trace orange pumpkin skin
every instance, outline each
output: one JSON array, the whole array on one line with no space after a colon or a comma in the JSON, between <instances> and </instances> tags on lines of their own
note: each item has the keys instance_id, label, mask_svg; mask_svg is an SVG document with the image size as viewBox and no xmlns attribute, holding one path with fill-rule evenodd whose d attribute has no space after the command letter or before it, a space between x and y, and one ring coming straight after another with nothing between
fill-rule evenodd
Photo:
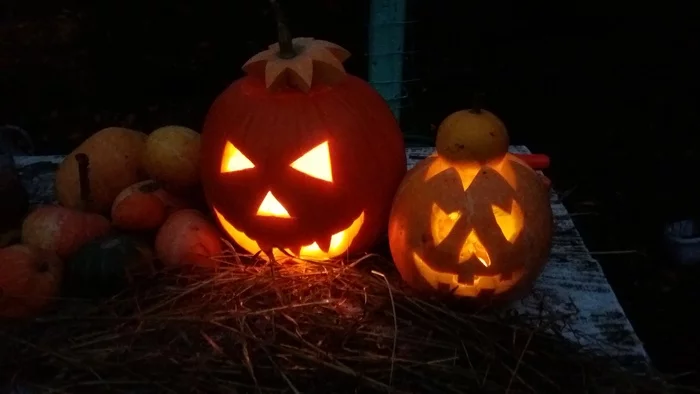
<instances>
[{"instance_id":1,"label":"orange pumpkin skin","mask_svg":"<svg viewBox=\"0 0 700 394\"><path fill-rule=\"evenodd\" d=\"M327 252L333 235L360 221L359 231L348 247L338 252L364 252L385 231L392 198L406 170L406 160L402 134L394 117L384 100L369 84L354 76L347 75L334 85L315 84L306 92L290 88L270 90L260 78L247 76L235 82L217 98L207 115L202 134L201 179L208 202L229 234L232 226L256 242L258 247L247 247L249 252L256 253L261 248L282 247L296 256L302 246L315 244ZM325 141L330 161L332 182L316 178L291 167L292 163ZM254 167L222 174L222 159L228 142L250 161ZM263 217L256 214L268 192L289 212L289 218Z\"/></svg>"},{"instance_id":2,"label":"orange pumpkin skin","mask_svg":"<svg viewBox=\"0 0 700 394\"><path fill-rule=\"evenodd\" d=\"M108 219L98 214L79 211L59 206L45 205L37 208L26 217L22 226L22 243L35 247L51 251L63 259L70 256L86 243L96 238L107 234L110 230L111 226Z\"/></svg>"},{"instance_id":3,"label":"orange pumpkin skin","mask_svg":"<svg viewBox=\"0 0 700 394\"><path fill-rule=\"evenodd\" d=\"M51 302L53 298L57 295L59 290L63 267L62 263L56 255L48 251L21 244L16 244L0 250L0 317L7 318L23 318L33 316Z\"/></svg>"},{"instance_id":4,"label":"orange pumpkin skin","mask_svg":"<svg viewBox=\"0 0 700 394\"><path fill-rule=\"evenodd\" d=\"M166 217L166 209L164 204L160 198L155 195L155 190L146 189L154 182L151 181L143 181L130 186L123 190L115 199L112 208L111 215L112 223L115 227L127 230L149 230L157 228L162 224Z\"/></svg>"},{"instance_id":5,"label":"orange pumpkin skin","mask_svg":"<svg viewBox=\"0 0 700 394\"><path fill-rule=\"evenodd\" d=\"M159 184L151 180L146 180L130 186L123 190L115 199L112 209L111 215L112 223L115 227L127 230L152 230L158 228L166 219L170 214L178 210L188 207L188 203L164 190Z\"/></svg>"},{"instance_id":6,"label":"orange pumpkin skin","mask_svg":"<svg viewBox=\"0 0 700 394\"><path fill-rule=\"evenodd\" d=\"M475 162L460 164L448 161L436 154L418 163L407 175L396 195L389 222L389 238L391 253L397 268L405 281L415 289L450 292L457 297L477 298L488 295L495 298L510 299L522 297L529 291L546 263L550 249L553 223L548 188L537 173L510 153L485 165Z\"/></svg>"},{"instance_id":7,"label":"orange pumpkin skin","mask_svg":"<svg viewBox=\"0 0 700 394\"><path fill-rule=\"evenodd\" d=\"M108 215L115 198L124 188L146 178L141 166L141 160L146 144L146 133L118 127L110 127L99 131L87 139L62 161L56 173L55 187L57 200L62 205L69 208L78 208ZM80 197L79 178L79 172L75 156L80 153L85 153L89 159L89 181L91 188L90 202L86 206Z\"/></svg>"}]
</instances>

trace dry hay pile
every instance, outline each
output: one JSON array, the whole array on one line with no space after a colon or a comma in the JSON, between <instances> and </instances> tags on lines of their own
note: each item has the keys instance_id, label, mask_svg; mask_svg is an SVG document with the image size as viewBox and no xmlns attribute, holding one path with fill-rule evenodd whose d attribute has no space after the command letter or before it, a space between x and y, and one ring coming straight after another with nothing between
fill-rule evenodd
<instances>
[{"instance_id":1,"label":"dry hay pile","mask_svg":"<svg viewBox=\"0 0 700 394\"><path fill-rule=\"evenodd\" d=\"M307 392L330 393L359 392L428 393L601 393L666 392L650 378L625 373L610 360L585 355L555 334L544 334L546 328L562 327L562 317L514 316L498 319L491 313L477 313L469 308L411 296L402 286L389 262L376 256L347 265L274 263L241 259L231 254L221 258L227 262L218 272L173 272L141 280L128 293L96 304L66 299L38 320L0 330L0 382L15 382L33 393L288 393ZM539 329L533 329L533 319L538 320Z\"/></svg>"}]
</instances>

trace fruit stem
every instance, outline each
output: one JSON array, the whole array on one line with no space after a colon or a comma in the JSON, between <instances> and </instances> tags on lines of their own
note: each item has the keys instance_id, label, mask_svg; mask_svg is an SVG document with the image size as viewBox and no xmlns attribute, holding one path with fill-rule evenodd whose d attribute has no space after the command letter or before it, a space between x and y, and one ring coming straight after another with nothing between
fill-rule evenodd
<instances>
[{"instance_id":1,"label":"fruit stem","mask_svg":"<svg viewBox=\"0 0 700 394\"><path fill-rule=\"evenodd\" d=\"M79 153L75 155L76 160L78 163L79 185L80 191L80 199L82 203L85 209L89 204L91 189L90 191L89 170L89 157L84 153Z\"/></svg>"},{"instance_id":2,"label":"fruit stem","mask_svg":"<svg viewBox=\"0 0 700 394\"><path fill-rule=\"evenodd\" d=\"M474 94L472 100L472 107L470 111L474 113L478 114L482 112L483 102L483 94L479 92L475 93Z\"/></svg>"},{"instance_id":3,"label":"fruit stem","mask_svg":"<svg viewBox=\"0 0 700 394\"><path fill-rule=\"evenodd\" d=\"M283 59L290 59L296 57L297 53L293 45L290 31L286 23L286 19L277 0L269 0L274 12L277 23L279 50L278 56Z\"/></svg>"}]
</instances>

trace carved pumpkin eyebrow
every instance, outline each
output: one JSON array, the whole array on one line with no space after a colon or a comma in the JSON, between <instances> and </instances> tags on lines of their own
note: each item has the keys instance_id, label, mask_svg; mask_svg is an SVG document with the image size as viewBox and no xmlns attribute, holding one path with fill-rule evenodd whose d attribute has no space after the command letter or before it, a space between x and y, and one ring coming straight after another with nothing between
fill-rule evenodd
<instances>
[{"instance_id":1,"label":"carved pumpkin eyebrow","mask_svg":"<svg viewBox=\"0 0 700 394\"><path fill-rule=\"evenodd\" d=\"M466 165L459 168L440 158L432 162L425 174L425 181L429 180L435 176L445 171L454 171L459 177L461 181L463 189L467 190L482 168L478 165Z\"/></svg>"}]
</instances>

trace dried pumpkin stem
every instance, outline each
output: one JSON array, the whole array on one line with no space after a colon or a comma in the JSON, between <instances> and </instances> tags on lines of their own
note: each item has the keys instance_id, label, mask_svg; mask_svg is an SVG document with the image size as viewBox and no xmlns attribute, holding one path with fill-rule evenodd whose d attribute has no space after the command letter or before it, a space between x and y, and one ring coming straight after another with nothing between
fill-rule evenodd
<instances>
[{"instance_id":1,"label":"dried pumpkin stem","mask_svg":"<svg viewBox=\"0 0 700 394\"><path fill-rule=\"evenodd\" d=\"M277 0L269 0L275 14L278 32L278 41L280 49L278 56L283 59L290 59L298 55L292 43L292 37L286 22L286 18Z\"/></svg>"},{"instance_id":2,"label":"dried pumpkin stem","mask_svg":"<svg viewBox=\"0 0 700 394\"><path fill-rule=\"evenodd\" d=\"M84 153L79 153L75 155L75 158L78 163L79 184L80 192L80 198L82 203L85 208L89 204L91 189L90 191L89 170L89 157Z\"/></svg>"},{"instance_id":3,"label":"dried pumpkin stem","mask_svg":"<svg viewBox=\"0 0 700 394\"><path fill-rule=\"evenodd\" d=\"M153 193L157 191L163 187L160 183L151 180L151 181L146 182L139 186L138 190L143 193Z\"/></svg>"},{"instance_id":4,"label":"dried pumpkin stem","mask_svg":"<svg viewBox=\"0 0 700 394\"><path fill-rule=\"evenodd\" d=\"M479 92L473 94L472 101L472 107L470 111L477 114L481 113L483 106L483 93Z\"/></svg>"}]
</instances>

